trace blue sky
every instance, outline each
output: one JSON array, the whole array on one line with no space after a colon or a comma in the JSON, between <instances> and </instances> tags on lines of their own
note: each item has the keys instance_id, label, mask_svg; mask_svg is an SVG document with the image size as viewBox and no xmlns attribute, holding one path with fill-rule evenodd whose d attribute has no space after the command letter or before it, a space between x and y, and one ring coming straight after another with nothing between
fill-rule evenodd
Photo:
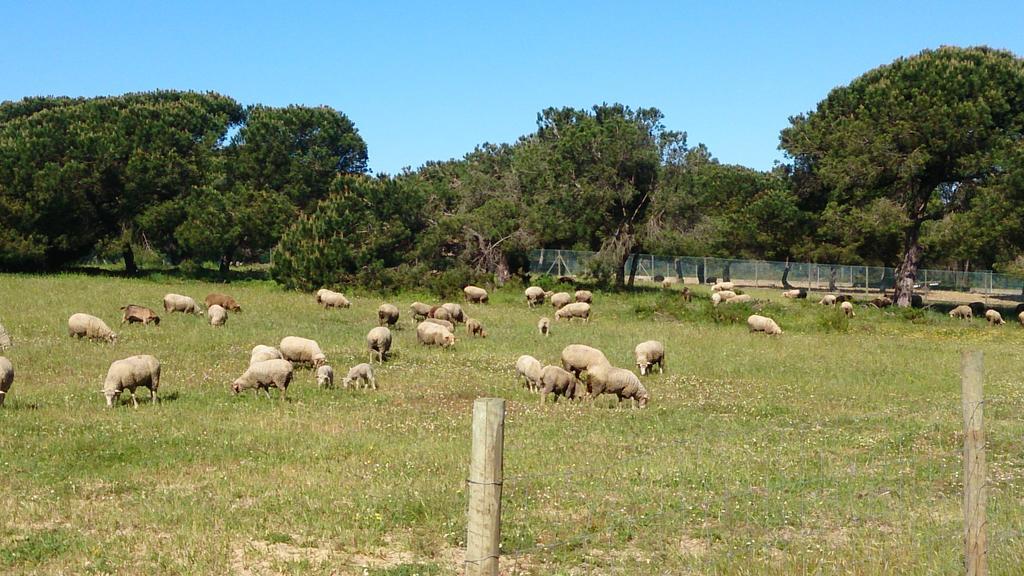
<instances>
[{"instance_id":1,"label":"blue sky","mask_svg":"<svg viewBox=\"0 0 1024 576\"><path fill-rule=\"evenodd\" d=\"M391 173L429 161L460 157L482 142L508 142L535 129L536 112L551 106L587 107L607 101L662 109L668 128L687 131L691 145L703 141L719 160L768 170L779 159L778 134L790 116L811 109L833 88L895 58L945 44L994 46L1024 56L1024 2L530 2L508 3L464 2L361 2L0 2L0 101L35 95L95 96L156 89L214 90L244 103L330 105L350 116L367 142L372 170Z\"/></svg>"}]
</instances>

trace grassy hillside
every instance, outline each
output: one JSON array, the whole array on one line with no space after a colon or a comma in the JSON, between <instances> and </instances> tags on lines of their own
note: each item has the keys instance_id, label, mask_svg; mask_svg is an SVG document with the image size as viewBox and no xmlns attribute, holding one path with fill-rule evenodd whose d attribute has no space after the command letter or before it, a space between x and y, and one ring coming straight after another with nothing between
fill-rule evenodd
<instances>
[{"instance_id":1,"label":"grassy hillside","mask_svg":"<svg viewBox=\"0 0 1024 576\"><path fill-rule=\"evenodd\" d=\"M775 292L756 292L787 333L775 338L748 333L742 320L749 311L711 312L705 302L679 303L677 293L597 294L590 324L556 324L547 340L535 334L538 312L527 309L519 288L496 292L487 306L463 306L487 327L487 340L461 338L453 351L417 346L407 306L412 300L432 301L425 293L391 298L403 314L391 361L377 370L380 391L318 390L311 370L298 369L286 402L230 393L229 384L246 368L250 347L294 334L318 339L340 379L349 366L366 360L365 334L375 323L380 297L349 290L352 309L322 311L309 296L257 282L220 285L162 279L128 280L95 277L2 275L0 279L0 320L16 340L8 355L18 375L0 420L0 574L453 574L461 572L472 400L495 395L509 400L506 420L503 574L935 574L961 571L959 350L969 347L985 350L990 479L989 562L992 574L1016 574L1024 563L1024 416L1024 329L954 321L936 312L895 313L859 307L852 321L807 301L782 301ZM615 364L629 368L634 344L653 337L666 343L667 372L643 378L653 397L648 410L615 409L613 399L543 406L513 378L513 362L523 352L555 364L562 346L579 342L601 347ZM162 294L175 291L200 299L214 289L235 295L245 310L216 330L196 316L164 315L160 327L121 326L118 307L131 302L159 309ZM139 353L155 354L163 363L162 403L106 410L100 388L110 361ZM66 333L66 320L74 311L97 314L121 334L117 345L72 340Z\"/></svg>"}]
</instances>

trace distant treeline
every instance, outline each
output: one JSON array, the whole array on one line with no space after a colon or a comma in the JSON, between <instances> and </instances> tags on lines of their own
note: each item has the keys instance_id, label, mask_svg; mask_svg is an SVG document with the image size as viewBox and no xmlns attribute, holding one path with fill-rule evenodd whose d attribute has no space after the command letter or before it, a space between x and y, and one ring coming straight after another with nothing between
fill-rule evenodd
<instances>
[{"instance_id":1,"label":"distant treeline","mask_svg":"<svg viewBox=\"0 0 1024 576\"><path fill-rule=\"evenodd\" d=\"M624 266L630 253L643 252L898 266L901 278L910 279L920 264L1020 270L1024 233L1024 64L1011 53L987 48L944 47L882 66L829 93L814 111L792 117L779 138L790 162L767 172L719 163L704 145L689 146L685 132L668 130L658 109L602 104L589 109L549 108L537 114L537 130L510 144L482 144L462 159L436 162L393 176L368 174L366 145L347 116L329 108L244 106L220 94L164 91L99 98L31 98L0 104L0 268L7 270L53 270L95 255L120 254L129 273L135 270L134 248L147 245L173 263L214 261L222 265L271 258L273 276L285 285L307 289L355 281L373 286L414 284L441 274L489 274L502 279L523 269L533 247L598 250L590 271L600 281L625 284L631 274Z\"/></svg>"}]
</instances>

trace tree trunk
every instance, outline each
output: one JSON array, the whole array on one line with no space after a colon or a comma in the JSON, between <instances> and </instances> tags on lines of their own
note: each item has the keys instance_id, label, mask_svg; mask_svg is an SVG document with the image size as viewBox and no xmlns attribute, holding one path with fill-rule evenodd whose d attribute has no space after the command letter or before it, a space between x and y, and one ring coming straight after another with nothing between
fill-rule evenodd
<instances>
[{"instance_id":1,"label":"tree trunk","mask_svg":"<svg viewBox=\"0 0 1024 576\"><path fill-rule=\"evenodd\" d=\"M829 292L836 292L837 290L836 284L837 268L832 266L830 270L829 280L829 284L828 288Z\"/></svg>"},{"instance_id":2,"label":"tree trunk","mask_svg":"<svg viewBox=\"0 0 1024 576\"><path fill-rule=\"evenodd\" d=\"M511 276L507 255L501 250L497 259L495 270L496 282L498 286L502 286Z\"/></svg>"},{"instance_id":3,"label":"tree trunk","mask_svg":"<svg viewBox=\"0 0 1024 576\"><path fill-rule=\"evenodd\" d=\"M788 281L788 276L790 272L791 267L787 259L784 269L782 277L782 284L783 288L788 289L793 289L793 287Z\"/></svg>"},{"instance_id":4,"label":"tree trunk","mask_svg":"<svg viewBox=\"0 0 1024 576\"><path fill-rule=\"evenodd\" d=\"M225 254L220 257L219 263L219 273L221 277L226 278L229 274L230 270L230 266L231 254Z\"/></svg>"},{"instance_id":5,"label":"tree trunk","mask_svg":"<svg viewBox=\"0 0 1024 576\"><path fill-rule=\"evenodd\" d=\"M623 288L625 285L625 265L630 253L628 250L624 252L616 269L615 278L615 288Z\"/></svg>"},{"instance_id":6,"label":"tree trunk","mask_svg":"<svg viewBox=\"0 0 1024 576\"><path fill-rule=\"evenodd\" d=\"M634 285L635 277L638 269L640 248L636 247L632 252L633 258L630 269L628 284L631 289Z\"/></svg>"},{"instance_id":7,"label":"tree trunk","mask_svg":"<svg viewBox=\"0 0 1024 576\"><path fill-rule=\"evenodd\" d=\"M731 261L727 261L723 268L722 277L721 281L726 282L731 281Z\"/></svg>"},{"instance_id":8,"label":"tree trunk","mask_svg":"<svg viewBox=\"0 0 1024 576\"><path fill-rule=\"evenodd\" d=\"M122 253L126 275L136 275L139 271L134 254L133 249L130 243L125 243L122 249Z\"/></svg>"},{"instance_id":9,"label":"tree trunk","mask_svg":"<svg viewBox=\"0 0 1024 576\"><path fill-rule=\"evenodd\" d=\"M901 263L896 271L894 290L894 303L899 307L910 307L912 303L913 287L916 281L917 273L923 253L923 248L919 242L921 223L917 221L906 233L904 245L904 255Z\"/></svg>"}]
</instances>

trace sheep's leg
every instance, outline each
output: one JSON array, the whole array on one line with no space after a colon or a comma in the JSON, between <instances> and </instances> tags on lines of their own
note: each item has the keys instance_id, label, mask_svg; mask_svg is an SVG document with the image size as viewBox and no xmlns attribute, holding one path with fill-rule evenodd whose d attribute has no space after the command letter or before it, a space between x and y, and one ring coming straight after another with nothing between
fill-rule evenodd
<instances>
[{"instance_id":1,"label":"sheep's leg","mask_svg":"<svg viewBox=\"0 0 1024 576\"><path fill-rule=\"evenodd\" d=\"M377 384L375 378L371 375L369 378L370 383L373 390L377 390L378 389Z\"/></svg>"},{"instance_id":2,"label":"sheep's leg","mask_svg":"<svg viewBox=\"0 0 1024 576\"><path fill-rule=\"evenodd\" d=\"M133 405L134 408L138 408L138 402L136 396L135 390L131 388L130 392Z\"/></svg>"},{"instance_id":3,"label":"sheep's leg","mask_svg":"<svg viewBox=\"0 0 1024 576\"><path fill-rule=\"evenodd\" d=\"M151 404L155 404L158 402L157 393L155 389L151 388L150 387L151 399Z\"/></svg>"},{"instance_id":4,"label":"sheep's leg","mask_svg":"<svg viewBox=\"0 0 1024 576\"><path fill-rule=\"evenodd\" d=\"M269 386L262 388L268 400L272 398L272 397L269 391Z\"/></svg>"}]
</instances>

